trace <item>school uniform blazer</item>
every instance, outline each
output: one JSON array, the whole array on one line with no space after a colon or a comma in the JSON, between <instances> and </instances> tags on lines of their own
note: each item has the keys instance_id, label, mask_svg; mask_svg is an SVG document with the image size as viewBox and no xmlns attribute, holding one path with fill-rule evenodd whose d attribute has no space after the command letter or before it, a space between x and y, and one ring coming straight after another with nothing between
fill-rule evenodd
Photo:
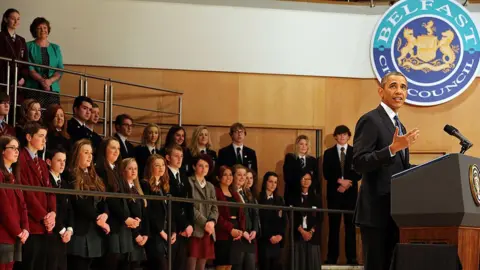
<instances>
[{"instance_id":1,"label":"school uniform blazer","mask_svg":"<svg viewBox=\"0 0 480 270\"><path fill-rule=\"evenodd\" d=\"M69 227L74 227L74 215L71 203L71 200L69 195L60 194L56 194L56 205L57 209L56 216L56 223L53 232L58 233L65 228L66 229ZM71 189L70 185L68 181L62 177L60 187L59 187L57 183L51 174L49 174L49 179L52 187L56 188L67 189Z\"/></svg>"},{"instance_id":2,"label":"school uniform blazer","mask_svg":"<svg viewBox=\"0 0 480 270\"><path fill-rule=\"evenodd\" d=\"M168 202L165 200L148 200L148 204L147 211L150 233L151 236L159 235L163 230L168 236ZM167 193L165 193L161 190L157 192L153 192L148 182L142 179L141 185L145 195L158 196L167 196ZM175 222L174 215L172 212L171 227L172 233L175 232Z\"/></svg>"},{"instance_id":3,"label":"school uniform blazer","mask_svg":"<svg viewBox=\"0 0 480 270\"><path fill-rule=\"evenodd\" d=\"M146 206L144 200L140 199L129 199L128 201L128 205L131 215L132 218L138 218L141 220L140 224L137 228L133 229L132 230L132 234L134 240L138 235L144 236L148 236L150 233L150 225L148 215L148 201Z\"/></svg>"},{"instance_id":4,"label":"school uniform blazer","mask_svg":"<svg viewBox=\"0 0 480 270\"><path fill-rule=\"evenodd\" d=\"M215 188L212 183L206 181L205 194L203 191L195 176L189 177L190 184L192 188L192 198L202 200L206 203L194 203L194 227L193 236L196 237L201 238L204 236L205 230L204 232L205 225L208 221L212 221L217 224L218 214L218 209L217 205L209 204L206 201L208 200L212 201L216 201L216 195ZM212 234L214 241L215 239L215 233Z\"/></svg>"},{"instance_id":5,"label":"school uniform blazer","mask_svg":"<svg viewBox=\"0 0 480 270\"><path fill-rule=\"evenodd\" d=\"M63 69L64 68L62 55L61 50L59 45L52 43L51 42L47 48L49 59L49 66L51 67ZM34 40L26 43L28 51L28 56L29 62L36 64L43 64L42 57L41 48ZM48 70L46 71L42 68L30 66L29 69L34 70L41 75L46 75L48 79L53 76L57 71L53 70ZM34 80L34 79L30 77L26 82L26 87L38 89L43 89L38 81ZM58 80L51 84L52 91L56 92L60 92L60 87L59 80Z\"/></svg>"},{"instance_id":6,"label":"school uniform blazer","mask_svg":"<svg viewBox=\"0 0 480 270\"><path fill-rule=\"evenodd\" d=\"M272 237L278 235L282 236L282 241L279 243L282 248L284 244L286 226L287 224L287 213L281 210L275 210L259 209L259 215L261 227L261 236L260 240L264 243L267 243L267 246L271 245L274 246L274 244L271 244L270 239ZM263 205L285 206L285 202L281 196L274 196L273 199L268 200L266 197L260 198L259 203Z\"/></svg>"},{"instance_id":7,"label":"school uniform blazer","mask_svg":"<svg viewBox=\"0 0 480 270\"><path fill-rule=\"evenodd\" d=\"M80 124L76 119L72 118L71 119L67 121L67 131L70 136L72 145L77 141L81 139L88 139L92 142L92 131L85 126L80 125Z\"/></svg>"},{"instance_id":8,"label":"school uniform blazer","mask_svg":"<svg viewBox=\"0 0 480 270\"><path fill-rule=\"evenodd\" d=\"M120 144L121 156L123 159L133 157L135 156L135 149L133 145L127 139L124 144L117 132L116 134L115 132L114 136L119 142Z\"/></svg>"},{"instance_id":9,"label":"school uniform blazer","mask_svg":"<svg viewBox=\"0 0 480 270\"><path fill-rule=\"evenodd\" d=\"M131 217L130 213L126 199L118 198L107 197L106 200L110 214L107 222L110 226L111 230L111 233L118 233L122 226L126 226L125 221L127 218ZM104 182L106 188L106 192L114 192L111 186L109 186L107 179L107 170L112 170L110 167L106 168L101 164L97 164L96 171L98 175ZM123 180L116 169L112 172L116 179L114 181L122 185Z\"/></svg>"},{"instance_id":10,"label":"school uniform blazer","mask_svg":"<svg viewBox=\"0 0 480 270\"><path fill-rule=\"evenodd\" d=\"M56 131L48 131L47 136L47 141L46 146L47 150L56 149L60 148L61 147L66 150L68 154L69 153L71 149L71 141L63 136L59 132L55 130Z\"/></svg>"},{"instance_id":11,"label":"school uniform blazer","mask_svg":"<svg viewBox=\"0 0 480 270\"><path fill-rule=\"evenodd\" d=\"M231 239L231 231L235 228L231 222L231 216L229 206L223 206L219 205L218 208L219 214L216 226L215 227L216 240L227 240ZM243 207L239 207L238 215L237 217L239 225L239 229L243 231L245 230L245 223L246 223L244 210ZM215 187L216 197L218 201L227 201L227 200L221 189L217 187L216 189ZM232 196L239 204L243 204L242 200L237 192L232 192Z\"/></svg>"},{"instance_id":12,"label":"school uniform blazer","mask_svg":"<svg viewBox=\"0 0 480 270\"><path fill-rule=\"evenodd\" d=\"M22 191L21 190L5 189L0 189L0 216L2 217L0 221L0 243L5 244L14 244L17 238L17 235L21 233L24 229L29 231L28 214ZM1 172L0 175L0 183L16 183L13 175L5 177ZM5 180L9 178L12 180Z\"/></svg>"},{"instance_id":13,"label":"school uniform blazer","mask_svg":"<svg viewBox=\"0 0 480 270\"><path fill-rule=\"evenodd\" d=\"M180 232L184 231L190 224L193 228L194 222L194 212L192 203L180 202L173 202L172 205L173 212L175 219L176 227L176 231ZM179 183L169 168L167 168L169 174L170 182L170 191L172 196L177 197L188 198L192 198L192 188L188 179L185 173L180 170L180 176L181 182Z\"/></svg>"},{"instance_id":14,"label":"school uniform blazer","mask_svg":"<svg viewBox=\"0 0 480 270\"><path fill-rule=\"evenodd\" d=\"M306 155L305 160L306 164L304 168L302 168L301 163L299 156L293 153L288 153L285 157L284 162L283 169L285 185L285 198L288 204L293 194L300 190L300 182L305 173L309 172L312 176L312 186L315 192L319 195L321 184L318 178L318 163L316 158L312 156Z\"/></svg>"},{"instance_id":15,"label":"school uniform blazer","mask_svg":"<svg viewBox=\"0 0 480 270\"><path fill-rule=\"evenodd\" d=\"M0 130L0 136L7 135L9 135L15 137L16 135L15 128L14 128L10 125L4 122L4 124L3 122L4 128Z\"/></svg>"},{"instance_id":16,"label":"school uniform blazer","mask_svg":"<svg viewBox=\"0 0 480 270\"><path fill-rule=\"evenodd\" d=\"M219 150L218 157L218 164L217 168L224 165L231 167L236 164L237 164L236 151L234 148L233 144L231 144ZM244 145L242 151L242 165L255 171L258 172L256 152L252 149Z\"/></svg>"},{"instance_id":17,"label":"school uniform blazer","mask_svg":"<svg viewBox=\"0 0 480 270\"><path fill-rule=\"evenodd\" d=\"M307 226L306 231L310 230L315 226L315 231L312 236L310 243L316 245L320 245L321 241L321 224L323 220L323 213L315 212L302 212L296 211L294 214L294 232L296 241L304 241L298 229L299 226L303 226L303 217L306 216L307 220ZM294 195L293 206L295 207L312 208L314 205L317 209L321 209L321 204L320 197L313 193L309 193L307 199L302 202L301 191Z\"/></svg>"},{"instance_id":18,"label":"school uniform blazer","mask_svg":"<svg viewBox=\"0 0 480 270\"><path fill-rule=\"evenodd\" d=\"M143 178L144 171L147 161L147 160L152 154L146 145L139 145L134 148L135 159L138 165L138 172L139 178ZM155 149L155 154L160 154L160 149Z\"/></svg>"},{"instance_id":19,"label":"school uniform blazer","mask_svg":"<svg viewBox=\"0 0 480 270\"><path fill-rule=\"evenodd\" d=\"M47 233L46 228L43 222L45 216L50 212L56 212L56 198L55 194L42 192L38 192L24 191L25 202L26 202L28 212L30 231L31 234L42 234ZM41 176L35 163L31 157L27 149L22 148L19 155L20 175L21 178L20 183L26 185L44 187L51 187L49 176L49 171L44 160L37 158L42 172Z\"/></svg>"},{"instance_id":20,"label":"school uniform blazer","mask_svg":"<svg viewBox=\"0 0 480 270\"><path fill-rule=\"evenodd\" d=\"M17 34L16 35L15 42L13 42L8 31L2 31L0 34L0 56L12 59L12 58L23 61L28 62L28 52L25 40L24 38ZM7 73L7 69L8 63L5 61L0 61L0 83L6 83ZM19 66L18 80L22 79L22 78L26 80L28 77L28 66L19 63L18 68ZM14 80L15 68L13 63L10 63L10 84L13 84Z\"/></svg>"}]
</instances>

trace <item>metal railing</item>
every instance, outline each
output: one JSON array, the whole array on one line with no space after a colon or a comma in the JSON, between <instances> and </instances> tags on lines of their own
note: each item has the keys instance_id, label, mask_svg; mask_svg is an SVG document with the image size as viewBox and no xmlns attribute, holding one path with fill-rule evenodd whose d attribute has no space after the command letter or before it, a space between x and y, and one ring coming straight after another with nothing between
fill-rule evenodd
<instances>
[{"instance_id":1,"label":"metal railing","mask_svg":"<svg viewBox=\"0 0 480 270\"><path fill-rule=\"evenodd\" d=\"M88 85L88 79L100 80L104 82L103 92L103 100L97 99L92 99L94 102L103 104L103 116L99 118L103 121L103 137L113 134L114 106L119 107L154 113L178 116L178 124L182 125L182 98L183 92L174 90L139 84L99 76L71 70L52 67L8 58L0 57L0 62L7 62L7 74L6 83L0 83L0 86L6 86L7 94L13 94L13 100L14 108L20 104L17 104L18 96L18 90L23 90L42 93L49 95L56 95L62 97L75 98L76 96L72 95L30 88L18 85L18 79L19 65L23 65L42 68L48 70L52 70L71 75L79 76L79 85L78 96L89 96ZM178 112L173 112L165 111L127 105L114 102L114 83L121 85L137 87L139 88L172 94L178 96ZM9 122L15 127L17 120L17 110L13 110L13 119ZM13 85L10 84L12 74L11 69L12 63L14 67L13 75L14 79Z\"/></svg>"},{"instance_id":2,"label":"metal railing","mask_svg":"<svg viewBox=\"0 0 480 270\"><path fill-rule=\"evenodd\" d=\"M47 187L43 187L14 184L0 183L0 189L15 189L25 191L40 192L76 196L92 196L128 199L135 199L158 200L168 201L167 212L168 232L168 236L172 236L172 229L171 225L172 215L172 202L199 203L209 204L219 206L237 207L258 209L271 210L281 210L289 213L288 220L290 232L289 231L290 264L290 269L295 270L294 251L295 234L294 217L294 212L315 212L320 214L327 213L349 214L353 214L355 211L318 208L307 208L288 206L280 206L259 204L241 203L237 203L225 201L201 200L197 199L168 196L146 195L140 195L120 193L89 191L83 191L68 189L63 189ZM172 245L168 240L168 270L172 269L171 261Z\"/></svg>"}]
</instances>

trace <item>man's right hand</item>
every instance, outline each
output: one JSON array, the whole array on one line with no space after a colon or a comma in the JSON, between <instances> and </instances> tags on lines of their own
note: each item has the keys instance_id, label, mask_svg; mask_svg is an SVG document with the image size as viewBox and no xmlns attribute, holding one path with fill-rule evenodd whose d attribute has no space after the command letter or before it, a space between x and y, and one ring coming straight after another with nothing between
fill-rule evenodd
<instances>
[{"instance_id":1,"label":"man's right hand","mask_svg":"<svg viewBox=\"0 0 480 270\"><path fill-rule=\"evenodd\" d=\"M390 150L393 155L400 151L405 149L409 147L415 143L418 137L420 132L418 128L416 128L404 135L399 135L399 129L400 128L396 127L392 143L389 147Z\"/></svg>"}]
</instances>

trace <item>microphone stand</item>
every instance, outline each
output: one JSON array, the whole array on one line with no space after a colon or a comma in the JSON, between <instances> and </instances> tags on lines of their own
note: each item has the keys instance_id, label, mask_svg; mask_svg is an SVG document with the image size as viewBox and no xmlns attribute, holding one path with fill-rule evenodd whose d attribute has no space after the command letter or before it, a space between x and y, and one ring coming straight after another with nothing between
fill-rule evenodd
<instances>
[{"instance_id":1,"label":"microphone stand","mask_svg":"<svg viewBox=\"0 0 480 270\"><path fill-rule=\"evenodd\" d=\"M469 142L465 141L461 141L460 143L461 147L461 151L460 152L461 154L465 154L466 151L473 146L473 144Z\"/></svg>"}]
</instances>

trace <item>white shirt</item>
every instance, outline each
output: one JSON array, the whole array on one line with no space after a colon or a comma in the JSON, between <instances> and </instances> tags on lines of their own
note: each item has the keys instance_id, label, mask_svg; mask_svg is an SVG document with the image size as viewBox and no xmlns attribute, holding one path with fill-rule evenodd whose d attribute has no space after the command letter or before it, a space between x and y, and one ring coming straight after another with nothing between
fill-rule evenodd
<instances>
[{"instance_id":1,"label":"white shirt","mask_svg":"<svg viewBox=\"0 0 480 270\"><path fill-rule=\"evenodd\" d=\"M344 152L346 156L348 145L348 144L343 145L337 144L337 151L339 158L340 161L341 159L341 148L344 147Z\"/></svg>"},{"instance_id":2,"label":"white shirt","mask_svg":"<svg viewBox=\"0 0 480 270\"><path fill-rule=\"evenodd\" d=\"M176 176L177 178L177 173L180 178L179 171L180 170L170 167L169 165L168 167L173 174L175 178ZM180 181L180 179L175 179L178 181Z\"/></svg>"},{"instance_id":3,"label":"white shirt","mask_svg":"<svg viewBox=\"0 0 480 270\"><path fill-rule=\"evenodd\" d=\"M204 150L204 154L207 154L207 149L205 148L200 148L198 149L199 151L200 154L202 150L203 152ZM236 153L236 148L235 151Z\"/></svg>"},{"instance_id":4,"label":"white shirt","mask_svg":"<svg viewBox=\"0 0 480 270\"><path fill-rule=\"evenodd\" d=\"M240 154L243 155L243 144L241 145L237 145L234 143L232 143L233 149L234 147L235 154L237 154L237 148L240 148Z\"/></svg>"},{"instance_id":5,"label":"white shirt","mask_svg":"<svg viewBox=\"0 0 480 270\"><path fill-rule=\"evenodd\" d=\"M156 151L155 147L147 145L150 155L152 153L152 149L153 151L155 149Z\"/></svg>"},{"instance_id":6,"label":"white shirt","mask_svg":"<svg viewBox=\"0 0 480 270\"><path fill-rule=\"evenodd\" d=\"M54 180L57 184L58 185L60 181L61 183L61 176L59 175L58 177L54 175L54 174L51 170L50 173Z\"/></svg>"},{"instance_id":7,"label":"white shirt","mask_svg":"<svg viewBox=\"0 0 480 270\"><path fill-rule=\"evenodd\" d=\"M207 185L206 181L204 180L202 181L198 181L199 184L202 189Z\"/></svg>"},{"instance_id":8,"label":"white shirt","mask_svg":"<svg viewBox=\"0 0 480 270\"><path fill-rule=\"evenodd\" d=\"M396 126L395 123L394 117L397 116L398 118L398 114L396 113L389 107L384 103L382 101L380 105L384 108L384 109L392 122L392 123L394 127Z\"/></svg>"},{"instance_id":9,"label":"white shirt","mask_svg":"<svg viewBox=\"0 0 480 270\"><path fill-rule=\"evenodd\" d=\"M134 187L134 183L129 183L129 187L130 189Z\"/></svg>"},{"instance_id":10,"label":"white shirt","mask_svg":"<svg viewBox=\"0 0 480 270\"><path fill-rule=\"evenodd\" d=\"M115 169L115 165L113 164L111 164L109 163L110 166L113 171Z\"/></svg>"},{"instance_id":11,"label":"white shirt","mask_svg":"<svg viewBox=\"0 0 480 270\"><path fill-rule=\"evenodd\" d=\"M396 127L395 121L394 118L396 115L398 118L398 114L394 112L391 108L386 105L385 103L381 102L381 104L380 104L384 109L392 122L393 126ZM392 157L396 155L391 152L390 147L389 150L391 158Z\"/></svg>"}]
</instances>

